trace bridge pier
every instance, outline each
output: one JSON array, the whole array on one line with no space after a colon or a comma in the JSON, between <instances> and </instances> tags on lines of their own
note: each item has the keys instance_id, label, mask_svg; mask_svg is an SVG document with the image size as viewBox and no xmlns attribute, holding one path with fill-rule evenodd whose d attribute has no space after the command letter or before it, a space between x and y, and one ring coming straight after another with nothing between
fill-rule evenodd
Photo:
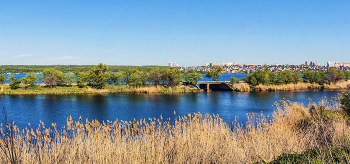
<instances>
[{"instance_id":1,"label":"bridge pier","mask_svg":"<svg viewBox=\"0 0 350 164\"><path fill-rule=\"evenodd\" d=\"M221 90L234 91L234 89L225 82L221 81L200 81L196 84L198 84L200 89L204 89L205 91L209 91L209 89L216 90Z\"/></svg>"}]
</instances>

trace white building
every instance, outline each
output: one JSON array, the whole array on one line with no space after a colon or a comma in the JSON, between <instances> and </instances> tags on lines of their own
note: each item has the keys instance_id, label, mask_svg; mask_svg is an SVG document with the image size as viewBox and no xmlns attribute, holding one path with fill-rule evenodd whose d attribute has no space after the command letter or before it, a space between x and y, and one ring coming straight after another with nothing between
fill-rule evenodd
<instances>
[{"instance_id":1,"label":"white building","mask_svg":"<svg viewBox=\"0 0 350 164\"><path fill-rule=\"evenodd\" d=\"M333 67L339 62L335 61L328 61L326 66L329 67Z\"/></svg>"},{"instance_id":2,"label":"white building","mask_svg":"<svg viewBox=\"0 0 350 164\"><path fill-rule=\"evenodd\" d=\"M214 66L215 65L224 67L222 66L231 66L235 64L232 62L213 62L211 63L206 63L205 66Z\"/></svg>"},{"instance_id":3,"label":"white building","mask_svg":"<svg viewBox=\"0 0 350 164\"><path fill-rule=\"evenodd\" d=\"M175 62L171 63L173 62L169 62L168 65L170 67L179 67L179 65Z\"/></svg>"}]
</instances>

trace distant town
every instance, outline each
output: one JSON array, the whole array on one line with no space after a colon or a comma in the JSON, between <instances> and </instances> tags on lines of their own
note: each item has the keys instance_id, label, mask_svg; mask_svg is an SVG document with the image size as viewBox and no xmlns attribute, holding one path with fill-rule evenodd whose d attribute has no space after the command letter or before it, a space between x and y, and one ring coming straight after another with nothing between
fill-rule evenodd
<instances>
[{"instance_id":1,"label":"distant town","mask_svg":"<svg viewBox=\"0 0 350 164\"><path fill-rule=\"evenodd\" d=\"M318 71L326 71L328 67L337 67L341 70L350 70L350 63L341 62L333 61L328 61L325 66L321 66L319 62L315 61L306 61L305 63L298 65L291 65L285 64L281 65L278 63L272 64L274 65L262 64L239 64L235 62L219 62L207 63L206 62L204 66L196 66L186 67L180 66L175 62L169 62L168 65L170 67L177 67L182 71L192 71L190 70L203 72L211 70L210 69L210 67L215 65L220 66L224 68L223 71L226 73L247 73L254 72L258 70L261 70L268 69L273 72L286 71L288 70L293 72L300 71L307 71L311 70Z\"/></svg>"}]
</instances>

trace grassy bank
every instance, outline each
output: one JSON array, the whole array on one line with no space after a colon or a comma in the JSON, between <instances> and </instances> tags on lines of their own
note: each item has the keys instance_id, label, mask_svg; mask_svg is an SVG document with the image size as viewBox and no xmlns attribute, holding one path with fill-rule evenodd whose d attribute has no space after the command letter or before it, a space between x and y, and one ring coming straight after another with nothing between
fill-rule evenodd
<instances>
[{"instance_id":1,"label":"grassy bank","mask_svg":"<svg viewBox=\"0 0 350 164\"><path fill-rule=\"evenodd\" d=\"M349 89L350 87L350 81L342 81L335 83L325 84L321 85L316 83L306 83L300 82L295 84L293 83L289 84L277 85L267 85L259 84L255 86L250 86L248 85L250 84L241 82L240 84L235 84L234 86L236 90L236 91L240 91L244 92L249 91L286 91L305 90L310 90L329 89Z\"/></svg>"},{"instance_id":2,"label":"grassy bank","mask_svg":"<svg viewBox=\"0 0 350 164\"><path fill-rule=\"evenodd\" d=\"M348 138L350 134L349 119L339 107L338 103L334 101L323 101L318 104L312 103L307 106L287 101L276 102L276 109L271 116L260 113L253 113L247 114L248 122L244 125L238 122L228 123L216 115L196 113L185 116L178 116L176 120L170 120L162 117L128 121L119 120L102 122L95 120L83 120L74 121L71 117L67 118L67 125L61 129L57 129L56 124L48 125L42 123L37 127L33 125L25 129L20 129L15 126L2 127L2 134L7 134L3 131L9 128L8 135L0 143L3 149L0 153L0 163L6 163L10 160L21 163L156 163L249 163L262 161L258 156L268 161L273 161L289 154L295 154L300 155L310 150L315 150L320 156L316 158L322 162L326 162L324 155L330 154L328 150L338 145L343 146L340 140ZM349 153L340 153L336 155L342 158L332 159L345 163L349 163Z\"/></svg>"},{"instance_id":3,"label":"grassy bank","mask_svg":"<svg viewBox=\"0 0 350 164\"><path fill-rule=\"evenodd\" d=\"M193 92L202 92L203 90L198 89L194 87L188 86L179 86L171 88L169 87L159 86L155 86L151 85L137 88L124 85L108 85L103 89L95 89L90 87L86 87L80 88L79 87L75 85L71 86L58 86L54 87L51 89L47 87L42 86L28 87L25 88L23 87L16 89L10 89L9 85L4 85L3 87L3 91L0 91L0 94L75 94L98 93L116 93L120 92L131 93L129 92L136 93L141 93L164 94L178 93Z\"/></svg>"}]
</instances>

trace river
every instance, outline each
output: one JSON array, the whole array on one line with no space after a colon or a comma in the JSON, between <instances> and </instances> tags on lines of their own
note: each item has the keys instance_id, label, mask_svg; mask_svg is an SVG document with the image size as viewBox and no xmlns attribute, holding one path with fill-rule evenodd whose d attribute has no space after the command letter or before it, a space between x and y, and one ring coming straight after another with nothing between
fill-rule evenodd
<instances>
[{"instance_id":1,"label":"river","mask_svg":"<svg viewBox=\"0 0 350 164\"><path fill-rule=\"evenodd\" d=\"M132 121L133 119L150 118L158 118L162 115L165 118L169 118L173 119L175 117L174 110L177 116L183 116L195 112L214 114L219 114L220 117L227 121L232 121L237 115L242 122L246 121L246 114L251 112L258 113L262 112L266 114L272 113L275 108L274 103L284 98L291 101L308 104L311 99L316 102L320 100L325 96L332 97L345 90L338 90L336 91L307 91L285 92L231 92L227 91L223 92L219 91L215 92L178 94L168 95L134 94L119 93L105 94L59 95L0 95L1 108L0 111L0 120L3 121L6 115L8 121L15 121L18 126L22 128L26 127L30 122L33 128L38 126L40 120L46 124L57 123L59 128L66 124L66 118L72 116L73 120L78 120L81 115L84 121L86 118L102 120L125 120Z\"/></svg>"}]
</instances>

